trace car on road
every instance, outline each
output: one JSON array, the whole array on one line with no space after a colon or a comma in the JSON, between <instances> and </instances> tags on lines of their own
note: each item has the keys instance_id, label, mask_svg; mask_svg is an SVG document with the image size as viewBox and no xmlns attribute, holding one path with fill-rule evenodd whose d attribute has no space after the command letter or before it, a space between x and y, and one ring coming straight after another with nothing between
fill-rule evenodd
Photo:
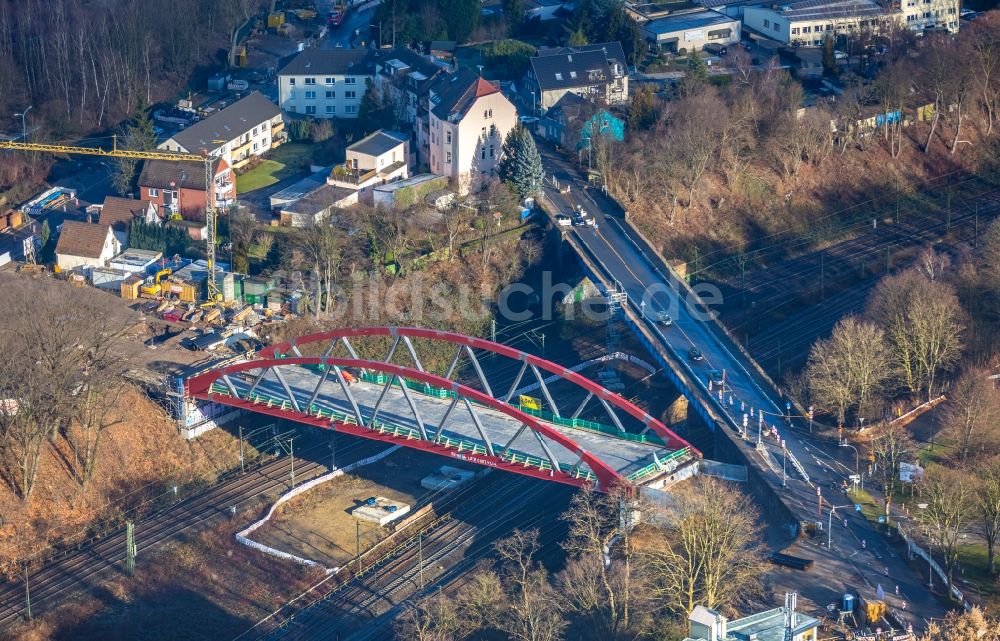
<instances>
[{"instance_id":1,"label":"car on road","mask_svg":"<svg viewBox=\"0 0 1000 641\"><path fill-rule=\"evenodd\" d=\"M845 60L848 58L848 54L844 52L839 50L835 50L834 53L835 60Z\"/></svg>"},{"instance_id":2,"label":"car on road","mask_svg":"<svg viewBox=\"0 0 1000 641\"><path fill-rule=\"evenodd\" d=\"M700 350L695 347L691 347L688 352L688 357L691 361L698 362L703 361L703 356Z\"/></svg>"},{"instance_id":3,"label":"car on road","mask_svg":"<svg viewBox=\"0 0 1000 641\"><path fill-rule=\"evenodd\" d=\"M572 219L568 216L564 214L556 214L556 224L559 226L572 226Z\"/></svg>"},{"instance_id":4,"label":"car on road","mask_svg":"<svg viewBox=\"0 0 1000 641\"><path fill-rule=\"evenodd\" d=\"M659 312L656 316L656 322L660 324L668 327L673 325L673 320L670 315L664 312Z\"/></svg>"},{"instance_id":5,"label":"car on road","mask_svg":"<svg viewBox=\"0 0 1000 641\"><path fill-rule=\"evenodd\" d=\"M713 369L708 372L709 380L716 384L723 384L724 380L723 374L719 370Z\"/></svg>"}]
</instances>

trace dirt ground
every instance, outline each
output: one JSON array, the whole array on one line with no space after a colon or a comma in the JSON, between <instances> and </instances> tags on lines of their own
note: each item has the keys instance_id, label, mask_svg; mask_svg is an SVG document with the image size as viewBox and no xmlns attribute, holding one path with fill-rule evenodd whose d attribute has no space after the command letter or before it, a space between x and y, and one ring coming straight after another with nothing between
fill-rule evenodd
<instances>
[{"instance_id":1,"label":"dirt ground","mask_svg":"<svg viewBox=\"0 0 1000 641\"><path fill-rule=\"evenodd\" d=\"M334 479L280 506L271 520L251 535L251 539L274 548L316 561L328 567L338 567L356 555L360 533L360 549L364 550L383 538L389 533L387 529L376 524L357 520L349 512L370 497L381 496L410 504L412 508L419 498L429 493L420 486L421 479L443 465L454 465L443 457L416 451L401 449L378 463L360 468L354 473Z\"/></svg>"}]
</instances>

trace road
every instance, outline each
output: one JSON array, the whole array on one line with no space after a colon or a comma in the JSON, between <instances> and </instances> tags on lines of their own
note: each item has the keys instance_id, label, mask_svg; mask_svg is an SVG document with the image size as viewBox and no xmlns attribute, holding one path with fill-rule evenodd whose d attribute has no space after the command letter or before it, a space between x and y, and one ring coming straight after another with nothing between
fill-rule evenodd
<instances>
[{"instance_id":1,"label":"road","mask_svg":"<svg viewBox=\"0 0 1000 641\"><path fill-rule=\"evenodd\" d=\"M134 528L139 562L142 563L142 557L161 544L192 528L202 528L229 516L233 507L239 511L247 504L257 500L259 495L289 488L291 461L287 456L187 499L164 511L139 521ZM125 533L121 530L113 534L51 561L30 574L29 582L33 615L37 615L54 607L71 594L94 587L111 571L122 571L125 554ZM25 593L23 580L0 583L0 630L25 614ZM338 464L345 465L371 454L371 446L357 439L349 439L337 450ZM296 479L300 482L325 472L329 469L322 464L298 458L295 464ZM319 458L328 457L326 446L321 446Z\"/></svg>"},{"instance_id":2,"label":"road","mask_svg":"<svg viewBox=\"0 0 1000 641\"><path fill-rule=\"evenodd\" d=\"M343 47L347 48L364 43L368 44L371 39L371 31L369 27L375 8L378 4L378 0L356 4L351 8L345 21L339 27L331 27L326 36L320 44L320 47L326 49ZM335 0L317 0L316 4L321 17L325 17L335 4Z\"/></svg>"},{"instance_id":3,"label":"road","mask_svg":"<svg viewBox=\"0 0 1000 641\"><path fill-rule=\"evenodd\" d=\"M596 218L598 226L567 229L628 296L628 304L660 344L670 351L692 379L712 398L713 409L728 419L727 434L762 473L796 518L808 522L827 521L829 500L838 506L849 506L849 501L839 487L853 471L805 434L803 417L795 417L795 429L789 429L784 400L757 374L735 346L711 322L699 318L694 307L681 300L680 289L653 253L625 222L622 209L598 190L587 188L584 176L569 162L544 145L539 145L547 175L545 195L559 210L567 212L580 205ZM870 523L848 511L849 538L837 534L839 555L830 555L825 562L841 567L834 575L844 581L865 579L860 574L889 569L890 580L903 586L910 605L906 615L916 628L924 627L917 610L924 618L942 616L947 610L925 591L902 559L882 541ZM674 321L670 328L651 321L658 312L668 312ZM723 373L725 390L708 381L711 369ZM561 193L548 182L553 174L561 185L572 184L570 193ZM687 353L694 347L705 357L701 362L690 361ZM783 442L765 435L766 427L776 427ZM737 435L747 414L747 439ZM819 512L818 492L828 500ZM833 597L835 593L827 590L816 599ZM894 597L886 597L893 606Z\"/></svg>"}]
</instances>

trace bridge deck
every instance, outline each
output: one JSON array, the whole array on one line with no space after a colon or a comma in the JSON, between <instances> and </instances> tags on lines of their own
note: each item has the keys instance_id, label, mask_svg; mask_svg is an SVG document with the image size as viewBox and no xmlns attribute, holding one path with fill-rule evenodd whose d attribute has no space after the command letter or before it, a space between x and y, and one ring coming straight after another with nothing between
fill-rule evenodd
<instances>
[{"instance_id":1,"label":"bridge deck","mask_svg":"<svg viewBox=\"0 0 1000 641\"><path fill-rule=\"evenodd\" d=\"M673 455L672 450L659 444L635 442L588 430L548 423L556 429L602 460L624 477L638 477L654 463L654 452L661 462ZM495 451L499 454L522 426L518 421L498 411L477 406L476 411ZM396 384L389 389L380 405L377 418L380 422L418 430L418 424L400 388ZM459 403L441 431L441 436L484 446L485 442L467 410ZM286 380L300 406L304 409L323 374L305 367L290 366L282 368ZM410 394L431 437L453 401L449 398L438 398L411 390ZM332 374L323 384L313 406L351 416L354 410ZM358 381L349 388L367 422L370 417L384 386ZM511 445L512 451L540 459L547 459L547 454L539 441L530 430L524 430ZM269 373L258 385L253 393L282 398L286 396L280 382ZM569 467L576 465L578 456L554 442L547 442L558 462ZM232 377L241 398L249 391L250 382L256 374L246 377Z\"/></svg>"}]
</instances>

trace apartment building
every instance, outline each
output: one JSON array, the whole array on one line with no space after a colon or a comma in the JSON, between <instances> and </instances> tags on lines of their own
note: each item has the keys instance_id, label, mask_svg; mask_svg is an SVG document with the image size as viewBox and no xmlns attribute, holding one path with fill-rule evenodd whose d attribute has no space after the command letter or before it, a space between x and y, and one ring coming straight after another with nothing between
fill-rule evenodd
<instances>
[{"instance_id":1,"label":"apartment building","mask_svg":"<svg viewBox=\"0 0 1000 641\"><path fill-rule=\"evenodd\" d=\"M430 86L428 94L429 163L431 173L450 177L461 194L479 187L495 174L503 143L508 133L517 124L517 113L515 107L500 91L497 85L486 80L465 68L461 68L455 72L440 77Z\"/></svg>"},{"instance_id":2,"label":"apartment building","mask_svg":"<svg viewBox=\"0 0 1000 641\"><path fill-rule=\"evenodd\" d=\"M374 83L381 96L395 105L400 122L409 126L418 164L429 165L429 121L428 98L430 87L438 78L447 74L446 66L405 47L397 47L381 52L375 60Z\"/></svg>"},{"instance_id":3,"label":"apartment building","mask_svg":"<svg viewBox=\"0 0 1000 641\"><path fill-rule=\"evenodd\" d=\"M371 49L326 49L310 48L296 55L278 73L279 105L287 112L318 118L357 118L362 98L373 76L374 68L373 61L374 55Z\"/></svg>"},{"instance_id":4,"label":"apartment building","mask_svg":"<svg viewBox=\"0 0 1000 641\"><path fill-rule=\"evenodd\" d=\"M206 181L204 165L196 163L158 160L151 160L145 162L138 181L139 199L154 204L165 218L176 213L189 218L196 218L203 214L206 202ZM228 207L236 199L235 180L233 174L225 158L219 158L214 162L213 173L212 206L218 209Z\"/></svg>"},{"instance_id":5,"label":"apartment building","mask_svg":"<svg viewBox=\"0 0 1000 641\"><path fill-rule=\"evenodd\" d=\"M286 136L280 109L261 93L255 91L233 104L190 126L164 141L157 147L163 150L196 154L204 153L225 158L229 167L238 168L247 163L251 157L261 155L283 142Z\"/></svg>"},{"instance_id":6,"label":"apartment building","mask_svg":"<svg viewBox=\"0 0 1000 641\"><path fill-rule=\"evenodd\" d=\"M379 130L347 147L345 163L333 168L327 181L329 185L357 192L357 201L367 204L374 204L373 188L389 183L406 179L409 175L409 140L405 135L389 131Z\"/></svg>"},{"instance_id":7,"label":"apartment building","mask_svg":"<svg viewBox=\"0 0 1000 641\"><path fill-rule=\"evenodd\" d=\"M554 105L567 93L574 93L591 101L611 105L626 104L628 100L628 66L621 44L617 42L610 42L578 46L540 49L537 56L531 58L529 66L521 83L527 94L531 95L536 115L545 111Z\"/></svg>"}]
</instances>

